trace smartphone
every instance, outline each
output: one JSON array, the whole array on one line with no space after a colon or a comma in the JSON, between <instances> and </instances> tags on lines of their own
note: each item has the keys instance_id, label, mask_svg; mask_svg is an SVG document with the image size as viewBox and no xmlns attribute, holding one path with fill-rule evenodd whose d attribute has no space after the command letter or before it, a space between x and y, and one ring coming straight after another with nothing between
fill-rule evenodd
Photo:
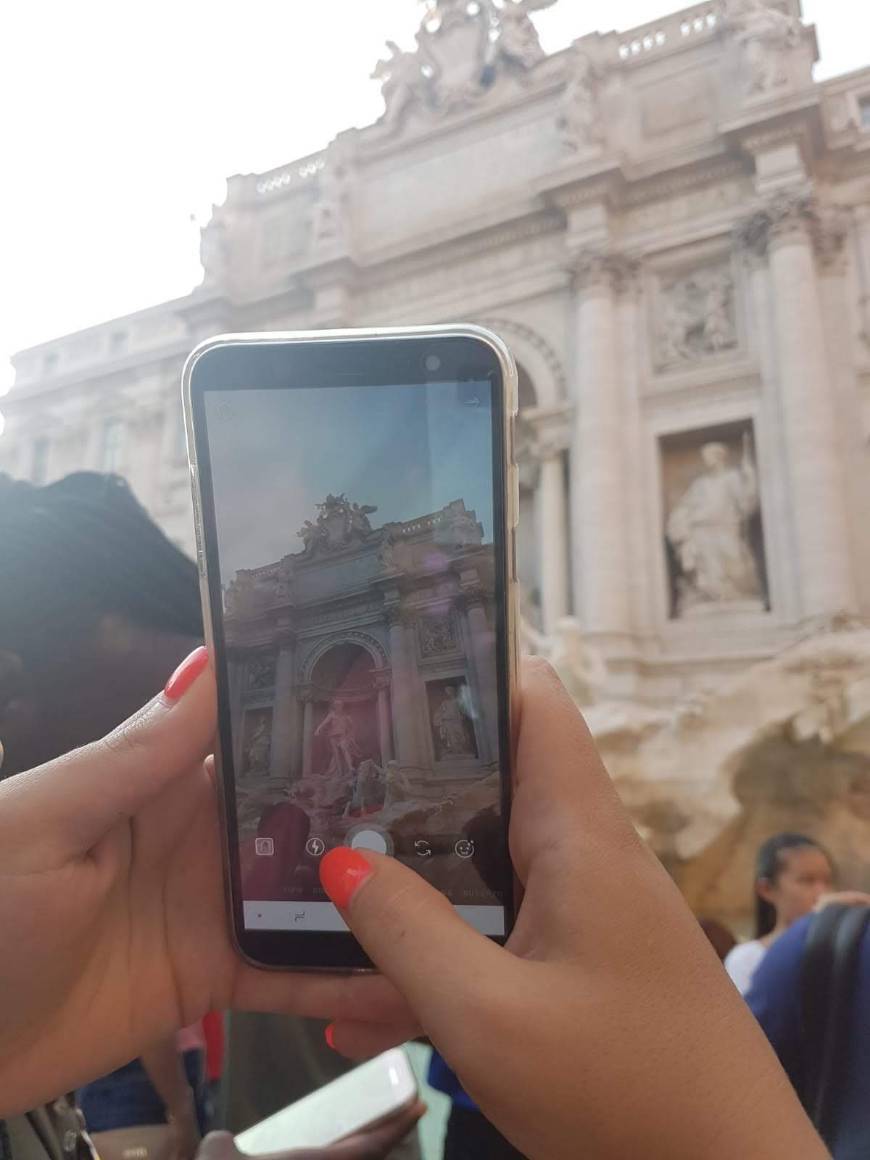
<instances>
[{"instance_id":1,"label":"smartphone","mask_svg":"<svg viewBox=\"0 0 870 1160\"><path fill-rule=\"evenodd\" d=\"M405 1052L401 1049L393 1049L365 1063L239 1134L234 1138L239 1151L252 1156L274 1154L297 1148L328 1146L367 1128L371 1128L415 1103L418 1098L417 1082Z\"/></svg>"},{"instance_id":2,"label":"smartphone","mask_svg":"<svg viewBox=\"0 0 870 1160\"><path fill-rule=\"evenodd\" d=\"M183 388L205 622L218 685L219 743L216 760L221 786L227 889L235 944L248 961L278 968L367 969L370 963L320 886L317 866L325 851L342 844L398 857L443 892L463 917L485 935L503 942L513 923L513 880L507 844L512 755L512 701L516 678L514 537L519 495L511 447L517 393L515 367L506 346L494 334L471 325L404 330L225 335L201 343L185 365Z\"/></svg>"}]
</instances>

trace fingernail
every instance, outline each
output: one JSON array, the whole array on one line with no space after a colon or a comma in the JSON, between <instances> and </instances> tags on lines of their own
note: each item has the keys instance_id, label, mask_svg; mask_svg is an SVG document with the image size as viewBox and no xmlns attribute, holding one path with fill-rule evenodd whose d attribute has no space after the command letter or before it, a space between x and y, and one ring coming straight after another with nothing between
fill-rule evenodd
<instances>
[{"instance_id":1,"label":"fingernail","mask_svg":"<svg viewBox=\"0 0 870 1160\"><path fill-rule=\"evenodd\" d=\"M169 700L174 702L179 700L208 665L208 652L206 646L199 646L182 662L169 678L164 689L164 696Z\"/></svg>"},{"instance_id":2,"label":"fingernail","mask_svg":"<svg viewBox=\"0 0 870 1160\"><path fill-rule=\"evenodd\" d=\"M326 1042L330 1049L335 1050L334 1035L335 1024L329 1024L326 1028L324 1034Z\"/></svg>"},{"instance_id":3,"label":"fingernail","mask_svg":"<svg viewBox=\"0 0 870 1160\"><path fill-rule=\"evenodd\" d=\"M359 888L372 873L372 866L360 852L347 847L337 847L323 856L320 863L320 878L322 886L333 903L340 909L347 909L353 896Z\"/></svg>"}]
</instances>

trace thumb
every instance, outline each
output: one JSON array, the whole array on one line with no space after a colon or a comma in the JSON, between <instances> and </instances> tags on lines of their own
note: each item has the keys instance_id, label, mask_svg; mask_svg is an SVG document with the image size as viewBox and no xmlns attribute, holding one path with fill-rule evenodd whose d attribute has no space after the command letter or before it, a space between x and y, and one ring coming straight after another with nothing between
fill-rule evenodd
<instances>
[{"instance_id":1,"label":"thumb","mask_svg":"<svg viewBox=\"0 0 870 1160\"><path fill-rule=\"evenodd\" d=\"M195 650L174 674L164 691L105 738L0 783L0 846L11 863L21 869L48 869L89 851L119 820L133 816L172 781L199 764L212 749L216 714L215 686L205 647Z\"/></svg>"},{"instance_id":2,"label":"thumb","mask_svg":"<svg viewBox=\"0 0 870 1160\"><path fill-rule=\"evenodd\" d=\"M379 970L400 990L425 1029L438 1025L446 1012L457 1013L479 985L482 989L491 973L498 972L499 962L505 952L462 920L447 899L416 873L392 858L341 847L329 851L320 862L320 875L324 890L342 913L351 930Z\"/></svg>"}]
</instances>

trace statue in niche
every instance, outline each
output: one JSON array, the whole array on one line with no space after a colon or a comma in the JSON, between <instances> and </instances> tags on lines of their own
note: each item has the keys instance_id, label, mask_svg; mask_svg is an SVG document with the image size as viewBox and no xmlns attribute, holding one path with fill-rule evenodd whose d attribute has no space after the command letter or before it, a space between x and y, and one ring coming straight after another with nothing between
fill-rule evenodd
<instances>
[{"instance_id":1,"label":"statue in niche","mask_svg":"<svg viewBox=\"0 0 870 1160\"><path fill-rule=\"evenodd\" d=\"M271 749L271 741L270 730L265 716L260 716L245 747L244 762L245 771L250 773L267 771L269 764Z\"/></svg>"},{"instance_id":2,"label":"statue in niche","mask_svg":"<svg viewBox=\"0 0 870 1160\"><path fill-rule=\"evenodd\" d=\"M576 45L570 57L569 77L565 88L557 121L557 125L563 144L571 151L578 152L598 146L604 141L598 100L596 71L587 52Z\"/></svg>"},{"instance_id":3,"label":"statue in niche","mask_svg":"<svg viewBox=\"0 0 870 1160\"><path fill-rule=\"evenodd\" d=\"M435 732L436 750L440 760L461 757L475 756L474 750L470 742L468 728L469 722L467 714L455 686L447 686L444 690L441 702L433 713L433 724Z\"/></svg>"},{"instance_id":4,"label":"statue in niche","mask_svg":"<svg viewBox=\"0 0 870 1160\"><path fill-rule=\"evenodd\" d=\"M397 126L407 111L415 105L425 104L427 99L427 78L423 72L418 54L403 52L394 41L388 40L386 44L390 56L379 61L370 77L380 82L385 108L383 122L389 129Z\"/></svg>"},{"instance_id":5,"label":"statue in niche","mask_svg":"<svg viewBox=\"0 0 870 1160\"><path fill-rule=\"evenodd\" d=\"M747 96L764 94L787 81L787 75L784 68L784 55L799 43L801 29L800 22L765 0L727 0L726 15L729 23L736 33L737 43L741 50Z\"/></svg>"},{"instance_id":6,"label":"statue in niche","mask_svg":"<svg viewBox=\"0 0 870 1160\"><path fill-rule=\"evenodd\" d=\"M351 777L360 754L356 739L356 733L353 717L346 711L345 702L342 698L335 698L326 716L315 731L315 737L326 736L330 751L330 763L325 773L325 777L343 776Z\"/></svg>"},{"instance_id":7,"label":"statue in niche","mask_svg":"<svg viewBox=\"0 0 870 1160\"><path fill-rule=\"evenodd\" d=\"M700 448L704 470L689 486L670 512L666 528L666 536L674 550L679 569L676 612L679 617L697 605L762 599L762 589L754 557L747 536L747 522L760 509L757 477L749 446L749 436L744 434L740 467L730 465L728 448L721 442L707 443Z\"/></svg>"}]
</instances>

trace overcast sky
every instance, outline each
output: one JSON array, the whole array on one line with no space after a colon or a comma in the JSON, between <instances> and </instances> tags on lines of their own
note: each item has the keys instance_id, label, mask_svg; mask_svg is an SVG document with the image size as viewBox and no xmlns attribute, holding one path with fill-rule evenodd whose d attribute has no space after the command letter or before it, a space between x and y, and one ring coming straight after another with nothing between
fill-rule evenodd
<instances>
[{"instance_id":1,"label":"overcast sky","mask_svg":"<svg viewBox=\"0 0 870 1160\"><path fill-rule=\"evenodd\" d=\"M306 520L316 521L316 506L330 494L346 494L349 501L378 508L371 516L372 527L414 519L434 512L460 498L481 522L486 540L492 537L491 415L486 384L481 384L479 404L472 407L454 383L432 384L425 387L385 386L207 393L206 404L222 581L225 585L239 569L267 565L304 548L297 534ZM252 519L252 513L268 513L269 519Z\"/></svg>"},{"instance_id":2,"label":"overcast sky","mask_svg":"<svg viewBox=\"0 0 870 1160\"><path fill-rule=\"evenodd\" d=\"M388 37L410 48L423 8L414 0L119 0L13 0L0 6L0 164L3 174L0 226L0 391L12 381L7 359L16 350L188 292L199 280L197 222L206 221L211 203L223 200L225 176L239 172L262 171L323 147L340 129L371 122L381 110L378 86L367 78ZM536 18L546 49L555 50L588 31L631 27L677 8L663 0L562 0ZM822 56L818 78L870 64L870 6L866 0L804 0L805 16L817 24Z\"/></svg>"}]
</instances>

